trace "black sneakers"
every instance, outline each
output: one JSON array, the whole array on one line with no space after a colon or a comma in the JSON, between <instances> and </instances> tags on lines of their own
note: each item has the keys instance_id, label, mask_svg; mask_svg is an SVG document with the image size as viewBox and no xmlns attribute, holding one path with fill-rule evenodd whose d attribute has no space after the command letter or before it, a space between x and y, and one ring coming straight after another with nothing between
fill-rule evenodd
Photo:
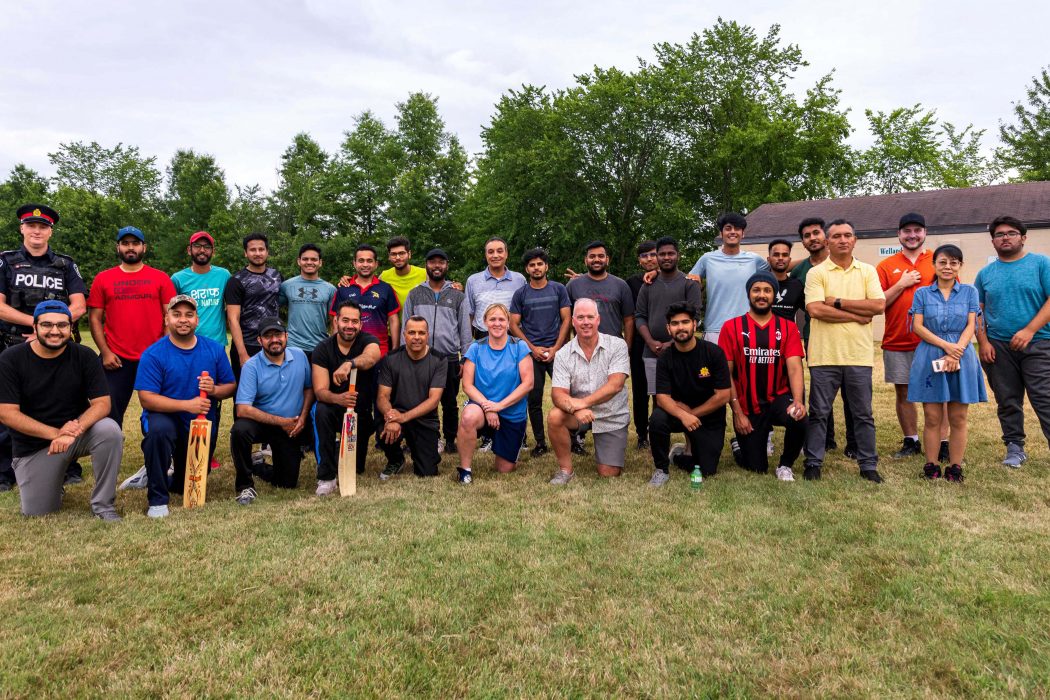
<instances>
[{"instance_id":1,"label":"black sneakers","mask_svg":"<svg viewBox=\"0 0 1050 700\"><path fill-rule=\"evenodd\" d=\"M804 469L803 478L806 480L821 480L821 467L817 466L811 466Z\"/></svg>"},{"instance_id":2,"label":"black sneakers","mask_svg":"<svg viewBox=\"0 0 1050 700\"><path fill-rule=\"evenodd\" d=\"M932 462L927 462L923 468L924 478L932 480L942 477L940 465Z\"/></svg>"},{"instance_id":3,"label":"black sneakers","mask_svg":"<svg viewBox=\"0 0 1050 700\"><path fill-rule=\"evenodd\" d=\"M864 470L859 473L862 478L877 484L881 484L884 480L881 476L876 470L872 469L873 470Z\"/></svg>"},{"instance_id":4,"label":"black sneakers","mask_svg":"<svg viewBox=\"0 0 1050 700\"><path fill-rule=\"evenodd\" d=\"M913 438L905 437L903 440L901 449L896 452L892 455L894 459L901 459L920 454L921 452L921 443Z\"/></svg>"},{"instance_id":5,"label":"black sneakers","mask_svg":"<svg viewBox=\"0 0 1050 700\"><path fill-rule=\"evenodd\" d=\"M960 483L964 481L964 477L962 467L957 464L953 464L945 470L944 479L948 481Z\"/></svg>"}]
</instances>

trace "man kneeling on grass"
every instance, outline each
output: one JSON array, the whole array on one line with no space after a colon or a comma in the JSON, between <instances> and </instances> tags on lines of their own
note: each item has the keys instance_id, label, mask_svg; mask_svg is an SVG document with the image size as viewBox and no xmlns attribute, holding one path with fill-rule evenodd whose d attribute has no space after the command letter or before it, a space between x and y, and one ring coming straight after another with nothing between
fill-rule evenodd
<instances>
[{"instance_id":1,"label":"man kneeling on grass","mask_svg":"<svg viewBox=\"0 0 1050 700\"><path fill-rule=\"evenodd\" d=\"M748 313L723 323L718 344L725 354L733 380L731 404L734 427L741 450L741 467L760 473L768 472L767 438L774 425L784 426L786 430L783 452L775 476L782 481L794 481L792 467L802 450L806 435L806 409L804 403L803 349L800 334L794 322L773 314L772 305L778 293L778 281L772 273L762 271L747 280L746 286L750 309Z\"/></svg>"},{"instance_id":2,"label":"man kneeling on grass","mask_svg":"<svg viewBox=\"0 0 1050 700\"><path fill-rule=\"evenodd\" d=\"M724 442L726 422L725 407L730 397L730 374L724 353L716 344L696 338L697 322L697 308L689 302L675 302L666 311L667 328L674 344L659 355L656 371L656 404L650 422L650 443L655 469L649 484L655 487L663 486L669 478L670 450L670 433L683 431L691 447L691 455L676 453L673 458L678 467L690 471L697 465L705 477L715 474Z\"/></svg>"},{"instance_id":3,"label":"man kneeling on grass","mask_svg":"<svg viewBox=\"0 0 1050 700\"><path fill-rule=\"evenodd\" d=\"M441 457L438 451L439 429L437 408L443 394L447 376L447 360L434 356L428 345L428 324L425 318L411 315L405 321L402 335L405 345L387 355L380 368L377 407L385 422L379 438L389 444L398 444L404 437L411 455L416 476L437 476ZM399 473L404 467L403 457L401 462L389 464L380 476L383 481Z\"/></svg>"},{"instance_id":4,"label":"man kneeling on grass","mask_svg":"<svg viewBox=\"0 0 1050 700\"><path fill-rule=\"evenodd\" d=\"M309 421L308 415L313 402L311 366L303 350L287 346L287 331L278 317L260 319L257 338L263 350L249 359L243 366L235 400L236 419L230 434L231 453L236 469L237 504L248 505L257 497L252 474L252 446L259 443L271 445L273 467L255 467L259 476L279 488L295 488L298 482L301 457L300 438Z\"/></svg>"},{"instance_id":5,"label":"man kneeling on grass","mask_svg":"<svg viewBox=\"0 0 1050 700\"><path fill-rule=\"evenodd\" d=\"M628 426L630 419L625 381L630 371L628 348L624 339L598 332L600 318L596 302L588 298L580 298L574 305L572 324L577 336L557 352L554 362L552 385L552 408L548 416L548 430L560 469L549 482L554 485L566 485L573 477L572 454L570 446L570 433L588 425L593 430L598 474L604 477L619 476L624 465Z\"/></svg>"},{"instance_id":6,"label":"man kneeling on grass","mask_svg":"<svg viewBox=\"0 0 1050 700\"><path fill-rule=\"evenodd\" d=\"M87 347L71 342L71 313L64 301L51 300L38 303L33 314L33 339L15 346L0 354L0 421L11 430L13 442L13 468L20 493L22 513L30 517L60 511L67 465L81 457L91 455L95 481L91 497L91 508L97 518L108 521L122 520L114 508L116 480L122 458L123 436L120 427L109 417L111 403L108 386L99 357Z\"/></svg>"}]
</instances>

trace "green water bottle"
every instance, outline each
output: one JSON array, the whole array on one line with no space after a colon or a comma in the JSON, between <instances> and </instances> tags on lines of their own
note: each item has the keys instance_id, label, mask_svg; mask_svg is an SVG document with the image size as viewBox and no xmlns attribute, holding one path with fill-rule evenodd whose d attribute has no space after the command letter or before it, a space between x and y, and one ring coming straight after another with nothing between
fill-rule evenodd
<instances>
[{"instance_id":1,"label":"green water bottle","mask_svg":"<svg viewBox=\"0 0 1050 700\"><path fill-rule=\"evenodd\" d=\"M701 488L703 481L701 470L699 466L694 466L690 479L690 484L692 489L697 490Z\"/></svg>"}]
</instances>

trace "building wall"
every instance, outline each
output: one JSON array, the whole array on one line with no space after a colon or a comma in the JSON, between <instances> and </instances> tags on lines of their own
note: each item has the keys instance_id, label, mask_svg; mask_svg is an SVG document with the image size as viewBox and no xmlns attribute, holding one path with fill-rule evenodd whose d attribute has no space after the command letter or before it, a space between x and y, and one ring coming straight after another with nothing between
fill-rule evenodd
<instances>
[{"instance_id":1,"label":"building wall","mask_svg":"<svg viewBox=\"0 0 1050 700\"><path fill-rule=\"evenodd\" d=\"M926 246L932 251L940 245L949 243L959 246L963 253L964 261L961 277L964 282L972 283L980 269L995 257L989 234L985 232L938 235L928 235ZM875 266L883 259L896 253L900 248L898 238L893 237L859 239L854 253L857 258ZM1030 252L1039 253L1050 256L1050 229L1028 230L1025 249ZM741 248L765 255L769 244L747 244L746 238ZM881 340L884 320L882 316L877 316L873 323L876 340ZM800 258L805 252L800 243L796 242L792 252L794 258Z\"/></svg>"}]
</instances>

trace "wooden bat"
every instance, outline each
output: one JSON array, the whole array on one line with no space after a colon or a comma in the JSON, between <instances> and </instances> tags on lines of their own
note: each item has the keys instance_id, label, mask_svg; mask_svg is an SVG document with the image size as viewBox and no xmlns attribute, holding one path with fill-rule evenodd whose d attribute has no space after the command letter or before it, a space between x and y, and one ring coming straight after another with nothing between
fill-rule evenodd
<instances>
[{"instance_id":1,"label":"wooden bat","mask_svg":"<svg viewBox=\"0 0 1050 700\"><path fill-rule=\"evenodd\" d=\"M206 494L212 424L205 414L201 414L191 421L187 449L185 475L185 487L183 504L186 509L204 506L206 498ZM202 390L200 394L200 398L207 398L206 392ZM207 371L203 371L201 376L208 377Z\"/></svg>"},{"instance_id":2,"label":"wooden bat","mask_svg":"<svg viewBox=\"0 0 1050 700\"><path fill-rule=\"evenodd\" d=\"M346 497L356 495L356 460L358 433L356 403L354 408L348 408L344 414L342 425L338 466L338 482L341 496ZM357 367L351 369L348 391L354 391L356 384Z\"/></svg>"}]
</instances>

